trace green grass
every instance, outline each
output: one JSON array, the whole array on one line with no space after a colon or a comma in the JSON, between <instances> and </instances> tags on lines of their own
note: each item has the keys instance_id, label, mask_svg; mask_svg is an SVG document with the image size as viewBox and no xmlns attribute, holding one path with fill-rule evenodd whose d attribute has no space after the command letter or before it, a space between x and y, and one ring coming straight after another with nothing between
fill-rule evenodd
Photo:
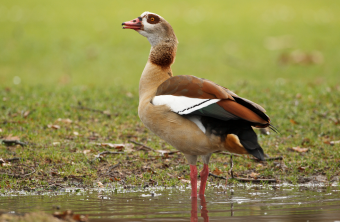
<instances>
[{"instance_id":1,"label":"green grass","mask_svg":"<svg viewBox=\"0 0 340 222\"><path fill-rule=\"evenodd\" d=\"M37 171L27 178L15 178L4 176L0 183L1 189L43 187L58 183L75 186L93 186L97 180L109 183L113 178L124 180L126 184L142 185L153 180L165 185L176 185L181 183L177 177L189 179L188 168L182 155L176 154L170 157L169 168L163 166L164 160L158 153L138 151L125 155L107 155L104 162L91 162L95 154L110 148L95 145L95 143L127 143L131 139L145 144L156 149L174 149L145 129L137 115L139 77L146 62L150 46L145 38L130 30L122 30L121 23L135 18L147 10L160 14L171 23L180 42L173 70L175 75L189 74L209 79L229 88L241 96L248 98L264 106L273 123L282 134L259 135L259 139L265 151L271 156L284 156L287 170L277 169L272 161L264 166L245 158L235 158L235 171L244 176L254 172L266 178L279 178L295 183L299 183L299 178L322 174L330 180L339 173L340 145L329 146L327 142L340 140L340 112L338 106L340 102L340 52L337 46L340 38L340 17L338 13L340 6L336 0L322 1L204 1L172 1L166 2L144 1L123 2L113 1L43 1L39 0L25 1L4 1L0 3L0 130L0 140L11 134L28 143L27 147L8 147L0 144L0 158L6 159L16 157L23 158L22 162L0 167L1 172L13 171L29 173L32 167ZM310 54L317 51L316 65L285 61L284 56L298 50ZM224 163L228 161L226 156L214 155L210 165L211 169L219 168L226 174L228 168ZM288 151L287 147L308 147L310 151L304 154ZM78 109L79 104L88 108L111 112L111 118L101 113ZM119 162L121 166L108 173L106 169ZM70 124L58 122L57 118L73 120ZM58 131L47 127L51 124L61 125ZM157 173L144 169L148 165ZM92 150L84 155L83 150ZM28 116L23 115L27 111L31 111Z\"/></svg>"}]
</instances>

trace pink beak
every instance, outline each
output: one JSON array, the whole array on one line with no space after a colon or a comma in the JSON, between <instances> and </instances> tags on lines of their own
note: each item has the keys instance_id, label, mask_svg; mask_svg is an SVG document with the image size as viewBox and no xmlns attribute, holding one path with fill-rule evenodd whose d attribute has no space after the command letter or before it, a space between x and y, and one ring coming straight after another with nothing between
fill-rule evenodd
<instances>
[{"instance_id":1,"label":"pink beak","mask_svg":"<svg viewBox=\"0 0 340 222\"><path fill-rule=\"evenodd\" d=\"M143 18L139 17L135 19L127 22L123 22L122 25L123 25L123 29L132 29L138 31L136 30L141 30L142 28L142 19Z\"/></svg>"}]
</instances>

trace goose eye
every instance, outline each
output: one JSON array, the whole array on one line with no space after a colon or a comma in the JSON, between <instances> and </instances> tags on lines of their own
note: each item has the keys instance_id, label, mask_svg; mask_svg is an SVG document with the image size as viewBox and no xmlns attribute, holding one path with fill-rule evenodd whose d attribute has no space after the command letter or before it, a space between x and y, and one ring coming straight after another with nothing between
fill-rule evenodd
<instances>
[{"instance_id":1,"label":"goose eye","mask_svg":"<svg viewBox=\"0 0 340 222\"><path fill-rule=\"evenodd\" d=\"M153 24L158 24L156 23L160 22L160 18L158 16L154 15L149 15L147 21L148 23Z\"/></svg>"}]
</instances>

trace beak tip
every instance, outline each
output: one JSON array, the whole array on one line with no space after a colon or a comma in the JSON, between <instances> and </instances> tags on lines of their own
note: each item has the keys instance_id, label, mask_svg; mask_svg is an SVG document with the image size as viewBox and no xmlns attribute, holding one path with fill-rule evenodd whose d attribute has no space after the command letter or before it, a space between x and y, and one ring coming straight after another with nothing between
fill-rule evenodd
<instances>
[{"instance_id":1,"label":"beak tip","mask_svg":"<svg viewBox=\"0 0 340 222\"><path fill-rule=\"evenodd\" d=\"M125 22L123 22L122 25L125 25Z\"/></svg>"}]
</instances>

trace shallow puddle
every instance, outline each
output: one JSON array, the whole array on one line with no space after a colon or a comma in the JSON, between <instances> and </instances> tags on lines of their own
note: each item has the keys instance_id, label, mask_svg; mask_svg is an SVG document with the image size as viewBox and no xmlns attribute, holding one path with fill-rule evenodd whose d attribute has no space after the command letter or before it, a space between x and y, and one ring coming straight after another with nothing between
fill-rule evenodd
<instances>
[{"instance_id":1,"label":"shallow puddle","mask_svg":"<svg viewBox=\"0 0 340 222\"><path fill-rule=\"evenodd\" d=\"M89 215L90 221L98 222L111 221L232 221L243 221L247 220L260 221L340 221L340 187L296 187L286 186L282 187L240 186L242 187L214 188L208 189L205 198L190 199L190 189L180 188L115 189L107 189L87 191L72 189L67 189L63 191L44 193L26 193L16 192L0 196L0 209L8 211L21 213L39 210L51 213L56 212L56 207L60 207L60 211L70 209L76 213Z\"/></svg>"}]
</instances>

